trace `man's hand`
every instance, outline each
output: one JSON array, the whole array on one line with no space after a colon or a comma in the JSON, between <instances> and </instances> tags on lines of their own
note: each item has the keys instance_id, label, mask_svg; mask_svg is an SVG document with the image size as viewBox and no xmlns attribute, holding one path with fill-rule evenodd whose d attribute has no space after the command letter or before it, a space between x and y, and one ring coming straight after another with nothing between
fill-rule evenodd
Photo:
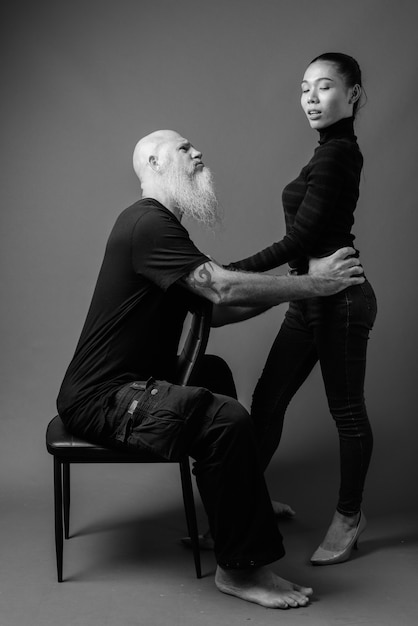
<instances>
[{"instance_id":1,"label":"man's hand","mask_svg":"<svg viewBox=\"0 0 418 626\"><path fill-rule=\"evenodd\" d=\"M188 274L179 279L179 284L201 297L208 299L215 305L251 308L267 308L288 301L298 300L318 296L329 296L351 286L360 284L364 282L363 271L358 259L352 256L356 251L352 248L347 247L339 250L332 255L321 259L312 259L309 275L295 276L279 276L246 272L226 270L213 261L207 260Z\"/></svg>"},{"instance_id":2,"label":"man's hand","mask_svg":"<svg viewBox=\"0 0 418 626\"><path fill-rule=\"evenodd\" d=\"M356 252L352 247L346 247L338 250L330 256L321 258L312 258L309 262L309 275L314 278L325 279L323 286L325 293L322 295L330 295L338 292L352 285L362 284L364 281L363 269L358 258L354 256Z\"/></svg>"}]
</instances>

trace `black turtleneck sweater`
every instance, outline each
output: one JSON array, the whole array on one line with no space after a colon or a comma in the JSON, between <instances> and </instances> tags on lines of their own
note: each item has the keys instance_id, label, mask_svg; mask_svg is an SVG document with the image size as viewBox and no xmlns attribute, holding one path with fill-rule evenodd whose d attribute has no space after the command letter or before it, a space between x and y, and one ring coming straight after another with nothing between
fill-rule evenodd
<instances>
[{"instance_id":1,"label":"black turtleneck sweater","mask_svg":"<svg viewBox=\"0 0 418 626\"><path fill-rule=\"evenodd\" d=\"M286 227L286 234L283 239L254 255L232 264L232 268L260 272L288 263L300 273L306 272L308 268L307 257L324 257L343 247L353 245L354 237L351 233L354 218L353 214L358 200L360 176L363 163L363 158L357 143L353 128L353 118L345 118L320 131L319 145L315 150L313 157L296 178L284 188L282 196Z\"/></svg>"}]
</instances>

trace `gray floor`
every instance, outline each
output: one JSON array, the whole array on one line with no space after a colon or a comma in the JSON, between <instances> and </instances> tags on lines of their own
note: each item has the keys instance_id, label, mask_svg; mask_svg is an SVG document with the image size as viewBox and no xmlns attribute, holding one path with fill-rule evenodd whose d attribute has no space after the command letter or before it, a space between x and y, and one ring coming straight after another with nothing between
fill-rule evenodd
<instances>
[{"instance_id":1,"label":"gray floor","mask_svg":"<svg viewBox=\"0 0 418 626\"><path fill-rule=\"evenodd\" d=\"M57 584L53 538L51 459L45 454L44 465L31 476L14 477L14 485L3 492L1 517L0 626L83 626L238 625L252 623L258 626L276 624L320 626L331 625L370 625L383 626L414 625L418 623L418 532L415 515L404 511L369 514L369 524L359 544L360 549L349 563L314 569L306 561L322 536L328 511L295 493L294 504L298 511L297 519L282 524L288 555L273 567L280 573L291 579L314 587L315 595L309 607L286 611L268 610L219 593L213 584L214 560L212 553L203 554L204 577L200 581L195 578L191 553L179 545L179 537L185 532L177 466L74 466L73 473L71 539L65 543L64 566L65 583ZM205 519L200 510L200 518L203 528Z\"/></svg>"}]
</instances>

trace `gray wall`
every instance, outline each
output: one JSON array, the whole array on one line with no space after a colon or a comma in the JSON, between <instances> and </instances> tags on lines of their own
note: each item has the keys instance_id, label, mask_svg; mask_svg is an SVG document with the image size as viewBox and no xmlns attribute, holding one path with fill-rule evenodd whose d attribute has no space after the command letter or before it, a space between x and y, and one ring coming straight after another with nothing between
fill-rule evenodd
<instances>
[{"instance_id":1,"label":"gray wall","mask_svg":"<svg viewBox=\"0 0 418 626\"><path fill-rule=\"evenodd\" d=\"M43 442L45 424L54 413L56 393L81 329L109 231L118 212L138 198L139 187L131 168L131 153L138 138L157 128L175 128L193 141L215 173L219 197L225 212L222 230L214 236L191 224L189 228L200 247L224 263L255 251L281 237L284 227L280 203L281 189L306 163L316 144L317 134L308 127L299 105L300 81L309 59L324 51L343 51L357 57L363 69L368 101L359 118L356 131L366 160L355 230L364 266L378 294L379 315L371 341L366 395L377 442L366 495L375 511L416 506L409 495L416 469L417 420L415 407L417 219L416 181L417 143L417 61L416 30L418 6L414 0L315 0L274 0L80 1L17 2L4 19L2 65L1 262L1 473L36 486L50 468ZM327 411L320 375L316 370L290 407L282 447L269 476L273 491L289 498L299 484L312 494L334 490L337 470L337 439ZM211 348L226 357L234 369L242 402L249 407L251 393L285 309L283 305L259 319L212 333ZM26 459L18 470L17 457Z\"/></svg>"}]
</instances>

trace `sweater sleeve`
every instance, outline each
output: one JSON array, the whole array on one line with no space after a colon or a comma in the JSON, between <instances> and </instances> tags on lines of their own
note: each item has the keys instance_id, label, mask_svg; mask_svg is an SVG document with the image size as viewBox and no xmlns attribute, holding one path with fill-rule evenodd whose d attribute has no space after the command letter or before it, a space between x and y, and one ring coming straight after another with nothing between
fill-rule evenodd
<instances>
[{"instance_id":1,"label":"sweater sleeve","mask_svg":"<svg viewBox=\"0 0 418 626\"><path fill-rule=\"evenodd\" d=\"M300 257L309 256L312 249L321 237L323 231L336 207L347 169L350 165L350 159L342 142L332 142L319 146L310 162L306 167L306 192L295 216L293 224L287 229L287 233L282 239L259 252L237 262L232 263L229 267L242 270L259 272L269 270Z\"/></svg>"}]
</instances>

